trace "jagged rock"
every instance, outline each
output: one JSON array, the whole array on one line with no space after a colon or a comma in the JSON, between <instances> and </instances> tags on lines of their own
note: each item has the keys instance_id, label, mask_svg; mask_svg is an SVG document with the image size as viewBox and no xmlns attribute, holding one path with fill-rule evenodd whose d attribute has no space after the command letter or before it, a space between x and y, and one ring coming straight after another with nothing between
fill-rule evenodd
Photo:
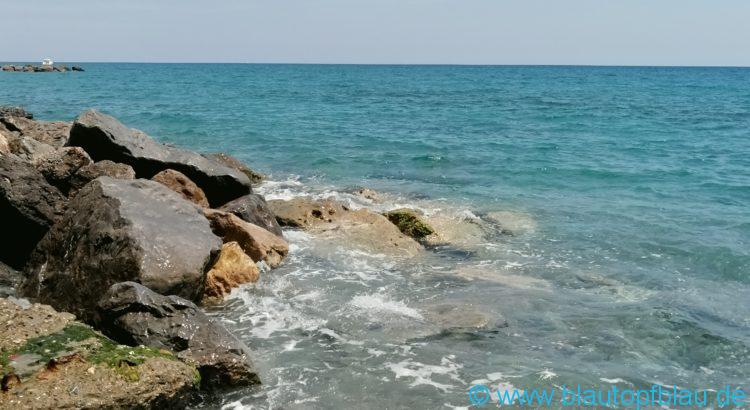
<instances>
[{"instance_id":1,"label":"jagged rock","mask_svg":"<svg viewBox=\"0 0 750 410\"><path fill-rule=\"evenodd\" d=\"M22 274L9 266L5 265L4 263L0 262L0 296L2 298L15 295L15 288L22 282L23 278Z\"/></svg>"},{"instance_id":2,"label":"jagged rock","mask_svg":"<svg viewBox=\"0 0 750 410\"><path fill-rule=\"evenodd\" d=\"M234 215L226 212L209 209L204 209L204 213L209 222L214 233L222 238L225 243L232 242L237 242L242 249L256 262L264 261L270 267L277 267L288 253L289 249L288 244L286 241L263 228L242 220Z\"/></svg>"},{"instance_id":3,"label":"jagged rock","mask_svg":"<svg viewBox=\"0 0 750 410\"><path fill-rule=\"evenodd\" d=\"M237 242L228 242L222 246L221 252L216 262L206 276L204 297L204 301L220 300L226 295L230 293L232 289L242 284L254 282L258 280L260 271L255 263L242 249Z\"/></svg>"},{"instance_id":4,"label":"jagged rock","mask_svg":"<svg viewBox=\"0 0 750 410\"><path fill-rule=\"evenodd\" d=\"M82 114L75 120L67 145L83 147L96 162L106 159L131 165L139 178L149 178L166 169L174 169L184 174L204 191L211 206L217 207L235 198L251 193L250 181L244 174L193 152L166 146L156 142L143 132L128 128L112 117L90 109Z\"/></svg>"},{"instance_id":5,"label":"jagged rock","mask_svg":"<svg viewBox=\"0 0 750 410\"><path fill-rule=\"evenodd\" d=\"M184 408L197 390L199 380L195 367L182 362L169 352L147 347L129 347L117 344L87 326L75 321L73 315L57 312L50 307L11 298L0 300L0 322L5 326L0 334L0 351L7 360L0 363L0 374L4 380L3 391L0 395L0 409L40 409L63 408L69 409L132 408Z\"/></svg>"},{"instance_id":6,"label":"jagged rock","mask_svg":"<svg viewBox=\"0 0 750 410\"><path fill-rule=\"evenodd\" d=\"M153 177L151 179L162 184L181 195L185 199L205 208L209 207L209 204L204 192L192 181L188 177L181 173L172 169L168 169L158 173Z\"/></svg>"},{"instance_id":7,"label":"jagged rock","mask_svg":"<svg viewBox=\"0 0 750 410\"><path fill-rule=\"evenodd\" d=\"M401 232L417 240L420 240L435 233L434 229L420 218L420 216L412 209L401 208L384 213L384 216L395 225L396 225Z\"/></svg>"},{"instance_id":8,"label":"jagged rock","mask_svg":"<svg viewBox=\"0 0 750 410\"><path fill-rule=\"evenodd\" d=\"M220 210L231 213L243 220L259 226L281 237L282 237L282 230L275 217L269 208L263 196L256 194L250 194L229 202L220 208Z\"/></svg>"},{"instance_id":9,"label":"jagged rock","mask_svg":"<svg viewBox=\"0 0 750 410\"><path fill-rule=\"evenodd\" d=\"M0 237L0 260L16 268L21 268L27 260L31 252L53 224L64 212L67 200L55 187L51 186L35 168L30 164L13 155L1 155L0 160L0 221L2 221L2 233Z\"/></svg>"},{"instance_id":10,"label":"jagged rock","mask_svg":"<svg viewBox=\"0 0 750 410\"><path fill-rule=\"evenodd\" d=\"M129 280L137 281L161 293L176 294L198 301L203 293L204 274L222 245L220 239L213 234L209 225L198 207L184 200L177 194L157 182L145 180L118 180L108 177L101 177L84 186L70 203L68 210L36 248L27 267L27 278L21 288L21 294L65 311L71 312L86 321L91 321L97 299L114 283Z\"/></svg>"},{"instance_id":11,"label":"jagged rock","mask_svg":"<svg viewBox=\"0 0 750 410\"><path fill-rule=\"evenodd\" d=\"M81 167L76 173L71 176L70 180L70 187L69 196L74 196L82 188L91 181L101 176L108 176L115 179L130 180L135 179L135 172L129 165L117 163L108 160L104 160Z\"/></svg>"},{"instance_id":12,"label":"jagged rock","mask_svg":"<svg viewBox=\"0 0 750 410\"><path fill-rule=\"evenodd\" d=\"M38 159L35 164L36 169L41 173L50 184L56 187L62 192L67 195L71 187L71 178L75 174L83 167L92 163L91 159L85 151L79 147L63 147Z\"/></svg>"},{"instance_id":13,"label":"jagged rock","mask_svg":"<svg viewBox=\"0 0 750 410\"><path fill-rule=\"evenodd\" d=\"M57 122L38 121L27 118L23 116L15 116L5 115L0 120L8 130L19 132L22 136L27 137L57 148L64 146L68 139L72 123L55 121Z\"/></svg>"},{"instance_id":14,"label":"jagged rock","mask_svg":"<svg viewBox=\"0 0 750 410\"><path fill-rule=\"evenodd\" d=\"M0 106L0 118L7 117L20 117L28 119L33 119L33 114L26 111L20 107L4 106Z\"/></svg>"},{"instance_id":15,"label":"jagged rock","mask_svg":"<svg viewBox=\"0 0 750 410\"><path fill-rule=\"evenodd\" d=\"M10 151L10 147L4 130L0 129L0 155L3 154L8 154L12 151Z\"/></svg>"},{"instance_id":16,"label":"jagged rock","mask_svg":"<svg viewBox=\"0 0 750 410\"><path fill-rule=\"evenodd\" d=\"M319 238L339 243L343 245L364 249L370 252L409 257L415 256L421 252L423 248L418 242L400 232L396 226L383 216L365 209L353 210L344 204L329 199L321 200L316 200L306 197L299 197L288 201L282 200L274 200L268 201L269 207L281 225L300 228L312 233Z\"/></svg>"},{"instance_id":17,"label":"jagged rock","mask_svg":"<svg viewBox=\"0 0 750 410\"><path fill-rule=\"evenodd\" d=\"M112 286L99 303L99 320L98 325L104 333L121 343L132 345L143 345L157 348L175 350L180 358L196 366L200 372L202 387L211 388L258 384L260 380L251 361L249 349L222 326L209 318L195 304L176 296L164 296L152 291L146 287L134 282L124 282Z\"/></svg>"},{"instance_id":18,"label":"jagged rock","mask_svg":"<svg viewBox=\"0 0 750 410\"><path fill-rule=\"evenodd\" d=\"M240 171L248 177L253 185L260 185L266 176L251 169L241 161L225 153L212 153L203 155L226 166Z\"/></svg>"},{"instance_id":19,"label":"jagged rock","mask_svg":"<svg viewBox=\"0 0 750 410\"><path fill-rule=\"evenodd\" d=\"M38 141L32 138L23 136L17 132L5 133L11 153L28 162L36 162L41 158L54 152L55 148L47 144Z\"/></svg>"}]
</instances>

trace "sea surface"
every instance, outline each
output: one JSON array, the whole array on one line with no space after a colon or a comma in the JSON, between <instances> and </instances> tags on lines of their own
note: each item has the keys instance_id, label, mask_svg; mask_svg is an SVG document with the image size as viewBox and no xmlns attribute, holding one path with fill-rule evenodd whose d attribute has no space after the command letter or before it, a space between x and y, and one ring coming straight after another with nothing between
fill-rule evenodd
<instances>
[{"instance_id":1,"label":"sea surface","mask_svg":"<svg viewBox=\"0 0 750 410\"><path fill-rule=\"evenodd\" d=\"M329 243L301 231L284 231L292 252L281 268L265 273L259 283L236 289L225 305L210 311L252 348L264 382L263 387L230 391L196 405L203 408L250 409L328 409L468 408L470 386L480 382L495 390L575 386L647 388L654 384L705 390L732 386L750 390L750 69L605 67L96 64L86 64L84 73L0 73L0 104L23 105L40 119L71 120L86 108L98 108L166 143L197 150L229 152L270 177L258 190L272 200L300 196L329 197L381 211L408 205L436 219L451 241L409 261ZM352 194L360 186L380 192L377 203Z\"/></svg>"}]
</instances>

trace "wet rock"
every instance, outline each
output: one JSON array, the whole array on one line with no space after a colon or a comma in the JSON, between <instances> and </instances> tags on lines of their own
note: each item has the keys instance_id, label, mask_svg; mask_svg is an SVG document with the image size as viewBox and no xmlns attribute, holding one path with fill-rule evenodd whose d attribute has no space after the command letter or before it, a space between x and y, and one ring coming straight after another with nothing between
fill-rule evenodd
<instances>
[{"instance_id":1,"label":"wet rock","mask_svg":"<svg viewBox=\"0 0 750 410\"><path fill-rule=\"evenodd\" d=\"M127 180L131 180L135 178L135 172L129 165L117 163L108 160L104 160L81 167L76 173L72 175L69 181L70 185L69 196L73 196L88 183L101 176L107 176L116 179Z\"/></svg>"},{"instance_id":2,"label":"wet rock","mask_svg":"<svg viewBox=\"0 0 750 410\"><path fill-rule=\"evenodd\" d=\"M63 147L38 159L35 164L36 169L41 173L50 184L56 187L62 192L67 195L71 187L71 178L75 174L83 167L92 163L91 159L85 151L79 147Z\"/></svg>"},{"instance_id":3,"label":"wet rock","mask_svg":"<svg viewBox=\"0 0 750 410\"><path fill-rule=\"evenodd\" d=\"M25 263L34 248L64 211L66 206L67 200L57 189L49 184L39 172L30 164L13 155L1 155L0 160L0 219L2 223L2 235L0 235L0 260L15 268L20 269Z\"/></svg>"},{"instance_id":4,"label":"wet rock","mask_svg":"<svg viewBox=\"0 0 750 410\"><path fill-rule=\"evenodd\" d=\"M78 66L72 66L71 69L73 71L79 72L83 72L85 71L82 67Z\"/></svg>"},{"instance_id":5,"label":"wet rock","mask_svg":"<svg viewBox=\"0 0 750 410\"><path fill-rule=\"evenodd\" d=\"M395 225L397 226L400 231L406 235L418 240L420 240L434 233L435 232L433 228L421 219L421 218L414 210L403 208L384 212L384 216Z\"/></svg>"},{"instance_id":6,"label":"wet rock","mask_svg":"<svg viewBox=\"0 0 750 410\"><path fill-rule=\"evenodd\" d=\"M256 194L250 194L229 202L220 208L220 210L231 213L245 221L259 226L281 237L282 237L282 230L274 215L269 208L263 196Z\"/></svg>"},{"instance_id":7,"label":"wet rock","mask_svg":"<svg viewBox=\"0 0 750 410\"><path fill-rule=\"evenodd\" d=\"M140 282L161 293L180 295L193 300L199 300L203 292L204 274L220 248L222 242L212 232L200 209L159 183L146 180L118 180L108 177L100 177L85 186L70 203L68 210L35 250L27 268L27 278L21 289L21 294L65 311L71 312L86 321L91 321L97 299L114 283L129 280Z\"/></svg>"},{"instance_id":8,"label":"wet rock","mask_svg":"<svg viewBox=\"0 0 750 410\"><path fill-rule=\"evenodd\" d=\"M212 207L220 206L233 199L251 193L250 181L244 174L193 152L171 147L158 143L141 131L128 128L112 117L90 109L82 114L75 120L67 145L83 147L95 161L110 160L131 165L139 178L149 178L166 169L173 169L185 175L204 191Z\"/></svg>"},{"instance_id":9,"label":"wet rock","mask_svg":"<svg viewBox=\"0 0 750 410\"><path fill-rule=\"evenodd\" d=\"M424 248L412 238L401 233L396 226L383 216L366 209L352 210L342 203L328 199L322 200L316 200L306 197L299 197L288 201L280 200L274 200L268 201L269 207L281 225L300 228L312 233L320 239L328 240L344 246L360 248L370 252L385 254L396 257L402 256L411 257L418 255Z\"/></svg>"},{"instance_id":10,"label":"wet rock","mask_svg":"<svg viewBox=\"0 0 750 410\"><path fill-rule=\"evenodd\" d=\"M83 324L74 321L73 315L57 312L50 307L9 298L0 300L0 323L7 325L0 334L0 350L9 361L0 363L0 374L6 382L0 398L0 408L18 409L69 408L92 409L109 408L184 408L197 388L196 368L180 361L171 353L148 347L130 347L119 345Z\"/></svg>"},{"instance_id":11,"label":"wet rock","mask_svg":"<svg viewBox=\"0 0 750 410\"><path fill-rule=\"evenodd\" d=\"M480 329L503 328L508 326L507 320L501 316L492 316L468 304L464 304L442 303L437 305L430 306L425 309L425 319L436 325L443 331L447 331L464 330L468 331Z\"/></svg>"},{"instance_id":12,"label":"wet rock","mask_svg":"<svg viewBox=\"0 0 750 410\"><path fill-rule=\"evenodd\" d=\"M288 242L261 227L244 221L232 214L221 211L209 209L204 209L204 213L209 222L214 233L223 238L224 243L233 242L237 242L247 255L257 262L263 261L269 266L273 268L278 266L289 251Z\"/></svg>"},{"instance_id":13,"label":"wet rock","mask_svg":"<svg viewBox=\"0 0 750 410\"><path fill-rule=\"evenodd\" d=\"M247 176L253 185L260 185L266 176L251 169L241 161L225 153L212 153L210 154L205 154L206 157L241 172Z\"/></svg>"},{"instance_id":14,"label":"wet rock","mask_svg":"<svg viewBox=\"0 0 750 410\"><path fill-rule=\"evenodd\" d=\"M183 174L177 171L170 169L168 169L160 172L150 179L160 183L179 194L185 199L198 205L205 208L209 207L209 204L204 192L196 184Z\"/></svg>"},{"instance_id":15,"label":"wet rock","mask_svg":"<svg viewBox=\"0 0 750 410\"><path fill-rule=\"evenodd\" d=\"M353 191L354 195L356 195L360 197L368 200L375 203L379 203L383 201L380 195L377 191L367 188L360 188Z\"/></svg>"},{"instance_id":16,"label":"wet rock","mask_svg":"<svg viewBox=\"0 0 750 410\"><path fill-rule=\"evenodd\" d=\"M119 342L131 345L143 345L155 348L175 350L180 358L195 365L201 374L202 387L211 388L258 384L260 380L251 361L249 349L222 326L209 318L195 304L176 296L162 296L139 284L132 282L124 282L112 286L99 303L99 327L108 335Z\"/></svg>"},{"instance_id":17,"label":"wet rock","mask_svg":"<svg viewBox=\"0 0 750 410\"><path fill-rule=\"evenodd\" d=\"M210 302L223 299L224 296L230 293L232 289L237 287L242 284L255 282L258 280L260 271L255 263L242 249L237 242L228 242L222 246L221 252L216 262L206 276L204 302Z\"/></svg>"},{"instance_id":18,"label":"wet rock","mask_svg":"<svg viewBox=\"0 0 750 410\"><path fill-rule=\"evenodd\" d=\"M20 116L4 116L0 120L8 130L19 132L21 136L33 139L56 148L64 146L68 139L72 124L67 122L57 122L37 121Z\"/></svg>"},{"instance_id":19,"label":"wet rock","mask_svg":"<svg viewBox=\"0 0 750 410\"><path fill-rule=\"evenodd\" d=\"M33 119L33 114L26 111L21 107L5 106L0 106L0 118L7 117L18 117L30 119Z\"/></svg>"},{"instance_id":20,"label":"wet rock","mask_svg":"<svg viewBox=\"0 0 750 410\"><path fill-rule=\"evenodd\" d=\"M536 221L529 215L522 213L506 211L488 212L484 217L487 220L494 224L501 233L509 235L520 235L528 233L533 233L536 229Z\"/></svg>"}]
</instances>

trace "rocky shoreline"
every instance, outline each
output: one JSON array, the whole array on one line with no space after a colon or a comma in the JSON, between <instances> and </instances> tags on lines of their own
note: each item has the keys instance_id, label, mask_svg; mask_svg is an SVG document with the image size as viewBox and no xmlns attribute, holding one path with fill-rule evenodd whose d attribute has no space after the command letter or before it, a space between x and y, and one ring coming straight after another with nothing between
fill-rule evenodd
<instances>
[{"instance_id":1,"label":"rocky shoreline","mask_svg":"<svg viewBox=\"0 0 750 410\"><path fill-rule=\"evenodd\" d=\"M94 110L83 112L72 123L37 121L21 108L0 108L0 213L6 229L0 240L0 317L6 330L0 338L0 374L2 378L1 408L42 408L59 406L75 408L184 408L199 393L262 383L252 360L252 350L202 311L200 305L215 304L239 285L255 282L281 264L290 251L280 226L307 230L355 246L362 245L398 257L413 257L424 249L423 244L439 242L439 236L412 210L400 210L384 215L364 209L354 210L333 200L268 201L252 189L263 177L226 153L201 154L160 144L146 134L122 124L114 118Z\"/></svg>"},{"instance_id":2,"label":"rocky shoreline","mask_svg":"<svg viewBox=\"0 0 750 410\"><path fill-rule=\"evenodd\" d=\"M67 71L81 72L85 71L81 66L75 66L69 67L65 65L37 65L27 64L25 65L4 65L0 67L0 71L11 72L32 72L36 73L43 72L69 72Z\"/></svg>"}]
</instances>

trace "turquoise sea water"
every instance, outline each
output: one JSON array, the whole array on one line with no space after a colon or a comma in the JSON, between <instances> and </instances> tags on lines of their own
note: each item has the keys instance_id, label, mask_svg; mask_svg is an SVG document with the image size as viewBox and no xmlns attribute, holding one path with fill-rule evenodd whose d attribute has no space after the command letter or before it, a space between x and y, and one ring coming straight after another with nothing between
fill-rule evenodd
<instances>
[{"instance_id":1,"label":"turquoise sea water","mask_svg":"<svg viewBox=\"0 0 750 410\"><path fill-rule=\"evenodd\" d=\"M508 67L125 64L85 64L86 73L41 74L0 73L0 104L22 105L42 119L71 119L86 108L98 108L162 141L202 151L227 151L269 175L272 181L259 190L271 199L314 194L358 202L349 192L360 185L376 189L387 199L376 207L414 206L449 219L457 238L454 246L431 250L426 258L408 263L319 245L314 236L288 231L293 256L255 286L241 289L224 307L213 312L255 350L265 386L210 399L201 406L237 408L430 408L470 406L466 391L473 382L525 388L582 384L593 386L649 386L654 383L704 389L734 385L750 390L750 79L750 68ZM482 331L452 330L431 333L430 308L439 303L455 304L494 318Z\"/></svg>"}]
</instances>

